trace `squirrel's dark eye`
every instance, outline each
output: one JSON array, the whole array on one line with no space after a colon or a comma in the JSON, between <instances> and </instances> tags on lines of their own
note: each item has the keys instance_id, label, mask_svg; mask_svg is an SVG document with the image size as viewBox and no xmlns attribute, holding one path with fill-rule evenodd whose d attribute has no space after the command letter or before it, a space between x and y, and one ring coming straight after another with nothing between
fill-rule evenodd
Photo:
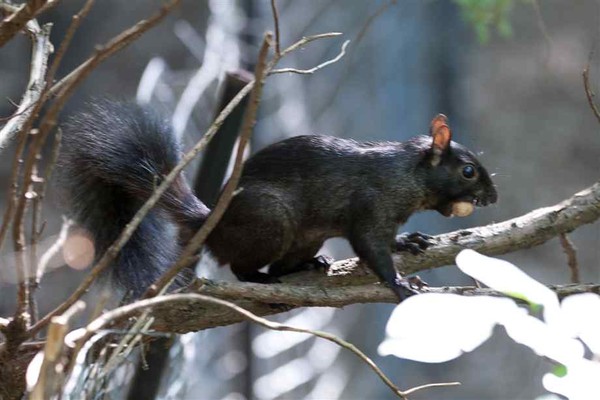
<instances>
[{"instance_id":1,"label":"squirrel's dark eye","mask_svg":"<svg viewBox=\"0 0 600 400\"><path fill-rule=\"evenodd\" d=\"M476 173L475 167L471 164L467 164L469 165L464 166L462 170L462 174L464 178L469 179L471 179L475 177Z\"/></svg>"}]
</instances>

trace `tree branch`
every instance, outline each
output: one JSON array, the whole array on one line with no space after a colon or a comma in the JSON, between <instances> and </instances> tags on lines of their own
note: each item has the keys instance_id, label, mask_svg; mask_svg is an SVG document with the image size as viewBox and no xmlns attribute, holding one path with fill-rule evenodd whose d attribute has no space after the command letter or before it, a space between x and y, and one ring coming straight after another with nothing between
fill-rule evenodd
<instances>
[{"instance_id":1,"label":"tree branch","mask_svg":"<svg viewBox=\"0 0 600 400\"><path fill-rule=\"evenodd\" d=\"M195 305L208 303L221 309L225 309L238 315L243 319L248 320L271 330L303 333L315 336L329 341L355 354L359 359L370 367L376 374L391 390L397 396L406 400L409 393L432 387L451 386L461 385L457 382L439 383L425 385L413 388L405 392L398 388L370 358L353 344L327 332L291 326L264 319L236 304L209 296L187 293L189 294L172 294L138 301L107 312L89 323L85 329L85 333L78 341L86 342L93 334L118 321L128 317L136 315L160 305L167 305L179 302Z\"/></svg>"},{"instance_id":2,"label":"tree branch","mask_svg":"<svg viewBox=\"0 0 600 400\"><path fill-rule=\"evenodd\" d=\"M205 285L194 292L216 298L223 298L235 300L237 305L259 316L274 315L300 307L313 306L338 308L359 303L397 303L397 298L389 288L378 283L336 287L308 286L280 284L265 285L248 283L203 281ZM155 306L152 314L155 319L152 328L158 331L182 334L242 322L244 318L233 312L209 305L190 304L185 302L175 302ZM472 286L465 287L438 287L426 289L426 293L442 293L469 296L483 296L506 297L503 293L487 288L479 288ZM571 284L567 285L553 285L547 286L561 298L582 293L593 293L600 294L600 284ZM271 304L249 299L256 298L266 302L270 294Z\"/></svg>"},{"instance_id":3,"label":"tree branch","mask_svg":"<svg viewBox=\"0 0 600 400\"><path fill-rule=\"evenodd\" d=\"M32 54L30 66L30 77L25 92L17 109L13 115L3 127L0 131L0 148L3 148L14 135L21 130L24 124L29 118L34 109L35 103L40 99L43 89L46 84L46 75L47 63L49 56L53 51L53 47L50 41L50 32L51 24L47 24L40 28L36 21L32 19L27 26L32 38Z\"/></svg>"},{"instance_id":4,"label":"tree branch","mask_svg":"<svg viewBox=\"0 0 600 400\"><path fill-rule=\"evenodd\" d=\"M447 233L434 238L435 243L423 255L415 256L408 254L394 256L397 269L410 273L454 263L454 259L460 250L470 248L488 255L504 254L539 245L560 234L572 231L581 225L593 222L600 218L600 182L555 206L538 209L520 217L495 224ZM235 300L240 306L258 315L272 315L298 307L315 306L341 307L357 303L396 303L397 299L389 288L377 283L378 279L355 258L335 262L327 273L303 272L284 278L285 283L268 285L200 280L190 289L196 293L219 298ZM233 313L206 305L178 303L167 306L158 306L154 309L155 329L178 333L182 333L241 322L241 318ZM503 296L493 290L470 287L444 287L440 288L429 288L428 292L454 293L464 295L484 295ZM600 293L600 284L550 286L560 297L585 292Z\"/></svg>"}]
</instances>

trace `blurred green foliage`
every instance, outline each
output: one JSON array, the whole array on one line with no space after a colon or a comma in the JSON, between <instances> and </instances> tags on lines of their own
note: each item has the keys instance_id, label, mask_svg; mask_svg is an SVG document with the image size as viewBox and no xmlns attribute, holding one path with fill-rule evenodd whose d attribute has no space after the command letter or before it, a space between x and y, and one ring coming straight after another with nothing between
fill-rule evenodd
<instances>
[{"instance_id":1,"label":"blurred green foliage","mask_svg":"<svg viewBox=\"0 0 600 400\"><path fill-rule=\"evenodd\" d=\"M515 0L454 0L460 7L464 18L471 23L475 30L477 36L480 43L485 43L489 41L490 37L490 32L493 28L502 37L509 37L512 33L509 17L510 12L514 5Z\"/></svg>"},{"instance_id":2,"label":"blurred green foliage","mask_svg":"<svg viewBox=\"0 0 600 400\"><path fill-rule=\"evenodd\" d=\"M562 365L558 365L553 369L552 373L558 377L564 377L566 376L568 371L566 366L561 364Z\"/></svg>"}]
</instances>

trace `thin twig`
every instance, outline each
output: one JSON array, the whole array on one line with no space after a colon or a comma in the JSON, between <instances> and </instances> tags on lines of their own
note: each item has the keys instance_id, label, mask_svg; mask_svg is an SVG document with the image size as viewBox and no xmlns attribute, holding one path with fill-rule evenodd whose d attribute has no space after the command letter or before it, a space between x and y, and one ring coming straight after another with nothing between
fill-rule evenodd
<instances>
[{"instance_id":1,"label":"thin twig","mask_svg":"<svg viewBox=\"0 0 600 400\"><path fill-rule=\"evenodd\" d=\"M101 62L134 41L144 33L155 26L179 4L181 0L173 0L163 6L157 13L146 20L142 20L113 38L105 45L98 48L95 54L83 63L49 90L49 95L56 94L57 98L42 120L39 138L33 145L34 149L41 148L45 142L46 136L55 125L57 117L64 103L78 84ZM104 261L107 266L115 255L111 258L101 259L94 269L96 273L91 273L70 297L70 301L61 305L38 321L31 329L30 334L34 334L47 324L52 316L62 313L68 308L84 293L104 267L96 268ZM24 201L19 201L15 218L22 218L25 210ZM25 180L32 178L30 174L32 162L28 158L25 169ZM134 232L134 227L129 236ZM90 3L86 3L85 9ZM110 249L105 256L109 253Z\"/></svg>"},{"instance_id":2,"label":"thin twig","mask_svg":"<svg viewBox=\"0 0 600 400\"><path fill-rule=\"evenodd\" d=\"M65 103L79 83L84 79L105 59L128 45L148 30L158 24L181 0L173 0L165 5L154 15L146 20L143 20L115 37L104 46L98 48L95 54L68 75L60 82L64 82L54 101L44 116L40 124L39 134L33 139L32 150L25 162L23 187L27 188L31 185L32 177L32 171L34 167L36 154L43 148L47 137L56 124L57 118ZM26 210L26 200L23 192L16 206L14 219L13 236L22 239L22 230L20 226ZM80 13L85 14L89 9L90 4L88 1ZM48 91L50 95L56 85ZM77 27L78 23L72 23L72 26Z\"/></svg>"},{"instance_id":3,"label":"thin twig","mask_svg":"<svg viewBox=\"0 0 600 400\"><path fill-rule=\"evenodd\" d=\"M40 99L42 91L46 82L46 75L47 63L49 56L53 49L50 39L51 24L47 24L40 28L39 24L34 20L27 22L27 28L32 38L32 54L29 80L21 101L16 111L8 122L4 125L0 131L0 149L2 149L15 134L20 131L25 122L30 116L35 108L33 105Z\"/></svg>"},{"instance_id":4,"label":"thin twig","mask_svg":"<svg viewBox=\"0 0 600 400\"><path fill-rule=\"evenodd\" d=\"M22 320L18 325L29 329L32 315L31 313L32 309L31 301L32 297L30 291L31 279L32 273L31 269L35 263L31 258L29 264L25 259L25 251L26 247L24 231L24 219L20 219L15 222L13 233L14 251L17 281L18 285L17 294L17 305L14 316L15 321ZM33 178L29 185L23 189L23 197L25 204L31 200L33 191ZM35 137L37 131L32 129L29 133ZM36 173L35 164L32 171L32 175Z\"/></svg>"},{"instance_id":5,"label":"thin twig","mask_svg":"<svg viewBox=\"0 0 600 400\"><path fill-rule=\"evenodd\" d=\"M50 95L57 95L68 90L72 86L89 74L90 71L97 65L139 38L145 32L156 25L170 13L175 7L179 5L180 0L171 0L162 6L158 13L147 19L139 21L137 24L129 28L113 38L109 42L102 46L97 47L95 54L82 63L52 87L49 92Z\"/></svg>"},{"instance_id":6,"label":"thin twig","mask_svg":"<svg viewBox=\"0 0 600 400\"><path fill-rule=\"evenodd\" d=\"M360 43L376 19L380 16L391 6L396 4L398 0L391 0L388 2L380 5L380 6L374 13L370 15L362 26L360 31L356 36L354 42L355 43L354 47Z\"/></svg>"},{"instance_id":7,"label":"thin twig","mask_svg":"<svg viewBox=\"0 0 600 400\"><path fill-rule=\"evenodd\" d=\"M30 78L28 84L27 89L19 106L15 117L8 121L0 131L0 149L12 137L19 131L23 132L15 150L15 157L13 163L11 175L11 183L8 191L10 194L9 201L4 214L2 225L0 228L0 249L3 243L12 219L16 204L16 198L18 190L18 179L22 160L21 156L24 150L28 134L24 133L30 130L31 125L27 122L32 119L32 115L35 110L34 104L37 104L41 96L41 93L46 81L45 80L48 57L52 51L52 45L49 40L50 30L50 24L40 28L36 21L32 20L27 25L33 37L32 56L30 72Z\"/></svg>"},{"instance_id":8,"label":"thin twig","mask_svg":"<svg viewBox=\"0 0 600 400\"><path fill-rule=\"evenodd\" d=\"M86 307L84 301L78 301L62 315L53 317L48 330L48 335L44 350L44 356L43 360L36 383L31 394L31 399L36 400L41 400L53 397L61 379L64 372L64 368L57 368L61 361L61 357L65 344L64 339L69 330L70 322L74 315L80 312Z\"/></svg>"},{"instance_id":9,"label":"thin twig","mask_svg":"<svg viewBox=\"0 0 600 400\"><path fill-rule=\"evenodd\" d=\"M278 58L281 54L280 47L280 39L279 20L278 11L276 5L275 0L271 0L271 6L273 17L274 22L275 40L275 53Z\"/></svg>"},{"instance_id":10,"label":"thin twig","mask_svg":"<svg viewBox=\"0 0 600 400\"><path fill-rule=\"evenodd\" d=\"M569 268L571 272L570 279L571 283L580 283L580 279L579 270L576 252L576 248L566 233L561 233L559 236L560 243L567 257L568 263Z\"/></svg>"},{"instance_id":11,"label":"thin twig","mask_svg":"<svg viewBox=\"0 0 600 400\"><path fill-rule=\"evenodd\" d=\"M267 59L270 43L272 39L272 34L268 31L264 37L256 65L254 82L258 82L254 85L242 122L233 171L230 178L224 188L215 207L199 231L191 239L184 250L178 262L162 275L149 291L148 296L154 295L160 290L164 288L188 265L189 260L204 243L210 233L221 219L231 200L241 175L245 147L249 140L255 123L262 92L262 88L267 75Z\"/></svg>"},{"instance_id":12,"label":"thin twig","mask_svg":"<svg viewBox=\"0 0 600 400\"><path fill-rule=\"evenodd\" d=\"M57 159L60 146L62 132L59 128L55 135L55 139L50 159L46 166L46 172L44 178L38 177L39 165L35 165L32 174L37 177L36 181L40 183L40 187L38 188L37 192L33 192L33 211L31 221L30 248L30 253L27 277L28 284L29 305L32 324L38 321L38 309L35 296L35 292L39 285L40 281L37 277L37 271L38 258L37 247L43 231L44 223L40 224L40 220L45 197L47 184L51 177L53 169ZM36 159L38 163L42 160L42 154L38 153Z\"/></svg>"},{"instance_id":13,"label":"thin twig","mask_svg":"<svg viewBox=\"0 0 600 400\"><path fill-rule=\"evenodd\" d=\"M372 369L377 375L392 391L397 396L401 398L406 398L406 394L394 384L376 364L364 353L354 345L332 334L321 331L295 327L270 321L260 317L231 302L207 296L195 294L172 294L143 300L117 308L106 313L86 326L86 335L82 337L82 341L86 340L94 333L113 323L137 314L142 311L156 306L162 304L180 302L206 302L225 307L237 313L246 319L256 323L268 329L279 331L284 331L304 333L324 339L334 343L352 352ZM456 383L446 384L448 385L455 385ZM444 384L436 384L443 387Z\"/></svg>"},{"instance_id":14,"label":"thin twig","mask_svg":"<svg viewBox=\"0 0 600 400\"><path fill-rule=\"evenodd\" d=\"M440 387L459 386L462 384L459 382L448 382L444 383L434 383L426 384L414 387L403 392L405 397L405 398L409 395L421 390L426 389Z\"/></svg>"},{"instance_id":15,"label":"thin twig","mask_svg":"<svg viewBox=\"0 0 600 400\"><path fill-rule=\"evenodd\" d=\"M32 109L26 113L22 111L23 120L19 119L16 130L21 132L19 142L15 154L12 171L10 188L11 196L3 218L3 222L0 228L0 248L1 248L18 201L18 179L23 161L22 156L26 141L26 134L31 128L36 117L48 98L48 92L65 53L77 28L82 20L88 13L94 0L88 0L79 13L74 16L65 36L58 51L55 56L46 76L45 81L41 80L36 88L41 89L41 93L35 102L30 102L26 110ZM23 100L18 109L22 109L24 102ZM7 124L2 131L8 128L9 124ZM31 20L30 24L36 22ZM44 146L37 146L40 149ZM44 61L44 71L46 65ZM5 133L10 136L10 132ZM0 139L0 148L2 143Z\"/></svg>"},{"instance_id":16,"label":"thin twig","mask_svg":"<svg viewBox=\"0 0 600 400\"><path fill-rule=\"evenodd\" d=\"M3 8L12 11L12 14L5 18L0 23L0 47L4 46L9 40L13 38L15 34L25 27L28 22L36 17L40 12L48 9L48 6L52 6L56 4L57 0L30 0L23 4L17 8L8 4L2 4Z\"/></svg>"},{"instance_id":17,"label":"thin twig","mask_svg":"<svg viewBox=\"0 0 600 400\"><path fill-rule=\"evenodd\" d=\"M46 190L52 176L58 157L60 151L60 147L62 138L62 130L58 128L55 135L54 140L53 146L50 157L45 167L46 169L45 174L40 183L40 187L38 190L38 194L36 198L38 201L38 205L40 209L37 211L40 216L41 214L41 207L45 199L46 194ZM38 242L40 237L41 237L43 226L38 226L36 223L36 231L32 239L32 243Z\"/></svg>"},{"instance_id":18,"label":"thin twig","mask_svg":"<svg viewBox=\"0 0 600 400\"><path fill-rule=\"evenodd\" d=\"M18 116L22 115L27 111L35 105L33 104L31 104L24 109L25 110L20 111L16 111L14 112L10 115L6 117L0 117L0 122L3 122L8 121ZM9 100L9 104L10 103L16 107L19 108L19 105L17 104L12 104L12 101Z\"/></svg>"},{"instance_id":19,"label":"thin twig","mask_svg":"<svg viewBox=\"0 0 600 400\"><path fill-rule=\"evenodd\" d=\"M22 158L21 156L25 148L28 136L29 135L20 135L15 151L15 154L11 170L10 186L7 191L9 194L8 203L5 208L2 223L0 227L0 249L1 249L9 227L13 217L15 208L18 200L18 190L19 188L18 183L22 162Z\"/></svg>"},{"instance_id":20,"label":"thin twig","mask_svg":"<svg viewBox=\"0 0 600 400\"><path fill-rule=\"evenodd\" d=\"M50 40L50 25L48 24L41 28L35 19L27 22L27 28L32 37L32 55L30 79L28 88L19 107L22 112L22 107L28 107L39 100L45 81L46 67L52 47ZM27 328L30 321L31 312L30 308L29 273L23 252L25 246L24 235L14 235L15 258L16 263L18 287L17 296L17 306L14 318L16 325ZM8 122L2 130L0 134L12 134L15 130L19 130L28 118L27 112L25 114ZM10 213L14 208L9 206L0 233L0 244L6 234L11 217ZM29 186L23 189L23 199L27 202ZM21 152L24 148L26 139L23 137L18 147ZM13 181L14 195L8 202L14 201L16 194L16 186ZM13 175L17 180L19 166L15 163L17 171L13 171ZM19 229L23 230L22 220ZM3 140L0 136L0 146Z\"/></svg>"},{"instance_id":21,"label":"thin twig","mask_svg":"<svg viewBox=\"0 0 600 400\"><path fill-rule=\"evenodd\" d=\"M270 71L274 67L273 62L277 63L279 60L288 54L314 41L326 38L330 38L340 36L343 34L340 32L327 32L329 33L318 34L304 37L285 49L280 53L280 56L275 58L269 65L270 66L266 69Z\"/></svg>"},{"instance_id":22,"label":"thin twig","mask_svg":"<svg viewBox=\"0 0 600 400\"><path fill-rule=\"evenodd\" d=\"M351 40L346 40L342 45L340 52L337 56L314 67L309 69L285 68L277 69L273 70L269 73L270 75L277 74L285 73L308 74L312 74L317 71L327 66L338 62L341 58L345 56L347 47Z\"/></svg>"},{"instance_id":23,"label":"thin twig","mask_svg":"<svg viewBox=\"0 0 600 400\"><path fill-rule=\"evenodd\" d=\"M49 85L53 85L54 78L65 54L70 45L71 41L81 22L89 13L93 5L95 0L87 0L78 13L74 15L57 52L54 58L48 74L49 77L47 85L46 92L51 89Z\"/></svg>"},{"instance_id":24,"label":"thin twig","mask_svg":"<svg viewBox=\"0 0 600 400\"><path fill-rule=\"evenodd\" d=\"M0 249L2 245L9 226L12 220L14 211L18 202L18 179L23 161L21 158L25 145L26 132L30 130L36 117L48 98L48 91L68 46L81 20L86 16L90 9L93 2L92 0L88 0L79 13L74 16L60 47L54 58L52 63L44 80L40 80L36 88L41 91L35 102L31 102L26 109L31 111L21 113L24 118L17 121L18 122L14 129L21 132L21 138L18 144L13 164L10 189L11 197L5 212L2 225L0 228ZM12 121L5 125L2 132L10 137L11 131L7 128ZM24 99L18 109L22 109L25 102L25 95ZM4 142L0 139L0 149ZM44 63L44 72L45 74L46 61ZM43 146L37 146L39 150ZM31 21L30 24L35 23L35 21Z\"/></svg>"},{"instance_id":25,"label":"thin twig","mask_svg":"<svg viewBox=\"0 0 600 400\"><path fill-rule=\"evenodd\" d=\"M389 2L381 5L374 13L370 15L362 25L362 28L352 41L353 44L350 50L349 58L345 64L346 66L344 72L340 74L334 89L329 96L329 98L322 104L331 104L337 96L342 88L344 83L347 79L353 65L353 59L356 52L351 50L356 48L364 38L376 19L380 17L389 7L396 4L398 0L390 0ZM326 108L323 108L324 113ZM320 114L317 119L321 117Z\"/></svg>"},{"instance_id":26,"label":"thin twig","mask_svg":"<svg viewBox=\"0 0 600 400\"><path fill-rule=\"evenodd\" d=\"M64 218L63 221L60 232L56 240L42 255L40 259L36 273L36 284L39 284L42 278L46 271L49 262L60 250L63 246L68 236L69 229L73 222L71 220Z\"/></svg>"},{"instance_id":27,"label":"thin twig","mask_svg":"<svg viewBox=\"0 0 600 400\"><path fill-rule=\"evenodd\" d=\"M592 90L589 81L589 73L591 61L593 56L594 50L592 49L589 54L587 64L582 73L584 86L585 91L588 103L594 115L600 124L600 111L597 106L594 100L595 95Z\"/></svg>"},{"instance_id":28,"label":"thin twig","mask_svg":"<svg viewBox=\"0 0 600 400\"><path fill-rule=\"evenodd\" d=\"M538 24L540 30L545 41L546 46L547 56L550 57L552 48L552 40L544 20L538 0L531 0L531 4L536 14L536 20Z\"/></svg>"}]
</instances>

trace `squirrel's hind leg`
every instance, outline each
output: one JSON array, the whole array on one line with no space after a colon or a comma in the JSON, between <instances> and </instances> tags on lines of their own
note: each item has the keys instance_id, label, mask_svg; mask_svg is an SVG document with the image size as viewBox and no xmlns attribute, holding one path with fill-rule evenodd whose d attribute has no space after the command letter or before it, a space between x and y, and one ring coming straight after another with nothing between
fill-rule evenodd
<instances>
[{"instance_id":1,"label":"squirrel's hind leg","mask_svg":"<svg viewBox=\"0 0 600 400\"><path fill-rule=\"evenodd\" d=\"M331 265L333 260L326 256L315 256L318 251L323 245L323 240L306 243L296 244L292 246L292 250L285 255L280 259L271 264L269 268L269 275L275 277L279 277L301 271L319 269L327 269Z\"/></svg>"},{"instance_id":2,"label":"squirrel's hind leg","mask_svg":"<svg viewBox=\"0 0 600 400\"><path fill-rule=\"evenodd\" d=\"M288 253L294 241L296 229L294 221L288 208L275 191L262 191L247 185L233 200L220 221L208 237L207 244L210 251L216 257L220 264L229 264L233 273L242 281L262 283L271 283L279 281L268 274L259 272L260 269L272 263Z\"/></svg>"}]
</instances>

